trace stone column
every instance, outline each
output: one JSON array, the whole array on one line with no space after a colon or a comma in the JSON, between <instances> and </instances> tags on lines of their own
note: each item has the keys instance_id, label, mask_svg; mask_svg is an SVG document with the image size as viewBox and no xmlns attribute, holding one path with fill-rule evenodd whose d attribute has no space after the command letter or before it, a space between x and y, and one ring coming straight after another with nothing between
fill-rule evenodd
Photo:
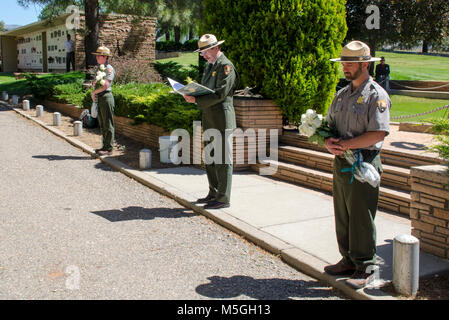
<instances>
[{"instance_id":1,"label":"stone column","mask_svg":"<svg viewBox=\"0 0 449 320\"><path fill-rule=\"evenodd\" d=\"M420 246L422 250L440 257L449 259L449 180L448 167L441 165L431 165L411 168L412 185L411 188L411 205L410 214L412 231L411 234L420 240Z\"/></svg>"}]
</instances>

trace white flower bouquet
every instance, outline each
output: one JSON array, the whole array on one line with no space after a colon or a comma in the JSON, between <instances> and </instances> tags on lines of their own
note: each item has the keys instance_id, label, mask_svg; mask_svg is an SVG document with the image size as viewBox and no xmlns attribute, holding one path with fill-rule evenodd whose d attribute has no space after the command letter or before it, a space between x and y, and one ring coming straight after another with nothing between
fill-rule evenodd
<instances>
[{"instance_id":1,"label":"white flower bouquet","mask_svg":"<svg viewBox=\"0 0 449 320\"><path fill-rule=\"evenodd\" d=\"M99 70L97 71L95 81L96 79L95 89L97 89L103 86L106 82L104 78L106 77L106 68L103 64L99 66ZM98 103L96 99L95 101L93 101L91 108L91 115L93 118L97 118L98 114Z\"/></svg>"},{"instance_id":2,"label":"white flower bouquet","mask_svg":"<svg viewBox=\"0 0 449 320\"><path fill-rule=\"evenodd\" d=\"M317 114L315 110L309 109L301 117L301 124L299 127L299 133L308 137L308 141L324 147L324 140L331 137L337 137L338 135L334 127L330 127L326 119L321 114ZM351 184L354 178L363 183L367 182L372 186L376 188L380 183L380 176L378 172L371 163L363 162L363 157L359 149L355 153L350 150L345 150L343 154L345 158L352 167L343 169L342 172L351 172L352 175L351 180Z\"/></svg>"}]
</instances>

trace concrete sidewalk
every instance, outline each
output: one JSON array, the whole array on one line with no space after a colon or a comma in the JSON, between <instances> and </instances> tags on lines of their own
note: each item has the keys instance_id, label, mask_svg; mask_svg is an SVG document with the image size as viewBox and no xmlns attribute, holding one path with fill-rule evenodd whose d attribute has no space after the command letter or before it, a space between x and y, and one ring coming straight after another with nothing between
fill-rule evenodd
<instances>
[{"instance_id":1,"label":"concrete sidewalk","mask_svg":"<svg viewBox=\"0 0 449 320\"><path fill-rule=\"evenodd\" d=\"M270 251L281 255L285 260L301 270L317 278L327 281L353 297L370 299L389 298L385 293L375 289L365 289L354 291L345 284L343 278L331 277L323 272L324 266L341 260L335 234L332 197L327 194L249 173L234 174L230 209L210 210L206 213L217 221L250 239ZM142 172L151 183L159 185L176 197L190 202L192 206L203 208L193 202L207 194L207 176L203 170L190 167L180 167L172 169L147 170ZM376 218L378 259L381 280L392 281L393 240L395 236L402 234L411 234L410 219L380 211ZM424 276L443 271L449 270L449 261L421 252L420 257L420 275Z\"/></svg>"},{"instance_id":2,"label":"concrete sidewalk","mask_svg":"<svg viewBox=\"0 0 449 320\"><path fill-rule=\"evenodd\" d=\"M205 171L192 167L180 167L165 169L157 169L142 171L134 169L112 158L100 157L102 161L132 178L153 189L176 200L182 205L206 216L269 251L282 257L286 262L299 270L327 283L355 299L391 299L392 297L378 289L367 288L356 291L344 283L344 278L333 277L324 273L323 269L325 265L337 262L340 258L335 236L332 197L327 194L260 176L254 173L234 173L230 208L208 211L194 201L205 196L209 190ZM387 281L392 279L392 254L394 237L400 234L411 234L410 222L408 218L379 211L376 220L378 236L377 245L381 278ZM421 252L420 257L420 275L424 276L443 271L449 270L449 261ZM17 109L13 109L18 113L37 123L95 157L94 149L52 127L46 126L43 122L27 116Z\"/></svg>"}]
</instances>

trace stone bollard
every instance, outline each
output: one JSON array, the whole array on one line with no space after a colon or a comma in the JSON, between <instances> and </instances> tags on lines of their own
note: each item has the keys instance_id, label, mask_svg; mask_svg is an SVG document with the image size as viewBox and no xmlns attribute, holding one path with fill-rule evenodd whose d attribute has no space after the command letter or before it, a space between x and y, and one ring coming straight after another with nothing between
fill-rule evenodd
<instances>
[{"instance_id":1,"label":"stone bollard","mask_svg":"<svg viewBox=\"0 0 449 320\"><path fill-rule=\"evenodd\" d=\"M152 152L151 150L147 149L142 149L139 154L139 165L140 169L147 169L151 168Z\"/></svg>"},{"instance_id":2,"label":"stone bollard","mask_svg":"<svg viewBox=\"0 0 449 320\"><path fill-rule=\"evenodd\" d=\"M36 117L42 117L44 114L44 107L41 105L37 105L36 108Z\"/></svg>"},{"instance_id":3,"label":"stone bollard","mask_svg":"<svg viewBox=\"0 0 449 320\"><path fill-rule=\"evenodd\" d=\"M16 106L17 105L19 104L19 97L17 95L13 95L12 100L12 104Z\"/></svg>"},{"instance_id":4,"label":"stone bollard","mask_svg":"<svg viewBox=\"0 0 449 320\"><path fill-rule=\"evenodd\" d=\"M74 124L74 136L79 136L81 135L83 131L82 122L80 121L75 121Z\"/></svg>"},{"instance_id":5,"label":"stone bollard","mask_svg":"<svg viewBox=\"0 0 449 320\"><path fill-rule=\"evenodd\" d=\"M9 100L9 96L7 92L5 91L3 91L2 98L4 101L8 101Z\"/></svg>"},{"instance_id":6,"label":"stone bollard","mask_svg":"<svg viewBox=\"0 0 449 320\"><path fill-rule=\"evenodd\" d=\"M22 107L24 111L29 111L30 109L30 104L29 100L23 100L22 103Z\"/></svg>"},{"instance_id":7,"label":"stone bollard","mask_svg":"<svg viewBox=\"0 0 449 320\"><path fill-rule=\"evenodd\" d=\"M401 294L407 296L415 296L417 292L419 284L419 240L413 236L404 234L395 237L393 245L393 285L396 291Z\"/></svg>"},{"instance_id":8,"label":"stone bollard","mask_svg":"<svg viewBox=\"0 0 449 320\"><path fill-rule=\"evenodd\" d=\"M61 114L58 112L54 112L53 117L53 125L56 126L61 126Z\"/></svg>"}]
</instances>

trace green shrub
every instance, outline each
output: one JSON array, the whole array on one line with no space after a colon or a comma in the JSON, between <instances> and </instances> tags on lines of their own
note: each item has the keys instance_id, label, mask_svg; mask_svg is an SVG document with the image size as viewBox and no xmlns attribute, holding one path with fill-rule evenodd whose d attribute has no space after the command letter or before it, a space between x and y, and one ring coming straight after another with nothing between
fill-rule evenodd
<instances>
[{"instance_id":1,"label":"green shrub","mask_svg":"<svg viewBox=\"0 0 449 320\"><path fill-rule=\"evenodd\" d=\"M60 103L68 103L73 104L78 106L82 106L85 95L82 84L84 83L80 80L72 83L57 85L53 88L53 100Z\"/></svg>"},{"instance_id":2,"label":"green shrub","mask_svg":"<svg viewBox=\"0 0 449 320\"><path fill-rule=\"evenodd\" d=\"M181 95L170 92L171 88L164 84L158 83L141 84L133 83L128 83L130 84L114 86L113 91L115 102L114 115L129 118L134 120L134 124L138 124L144 122L162 127L167 131L171 131L180 128L186 129L191 135L193 130L193 121L201 120L201 113L197 106L186 102ZM92 90L88 90L84 95L83 106L89 109L92 103L91 96Z\"/></svg>"},{"instance_id":3,"label":"green shrub","mask_svg":"<svg viewBox=\"0 0 449 320\"><path fill-rule=\"evenodd\" d=\"M436 152L449 164L449 119L442 118L437 120L432 120L433 126L432 128L435 133L437 133L436 139L441 143L432 146L428 149L431 151ZM449 174L449 167L448 172Z\"/></svg>"},{"instance_id":4,"label":"green shrub","mask_svg":"<svg viewBox=\"0 0 449 320\"><path fill-rule=\"evenodd\" d=\"M180 51L182 48L182 44L174 41L159 41L157 42L156 43L156 50L161 51L167 52Z\"/></svg>"},{"instance_id":5,"label":"green shrub","mask_svg":"<svg viewBox=\"0 0 449 320\"><path fill-rule=\"evenodd\" d=\"M198 66L192 65L188 68L184 67L178 63L173 61L163 63L159 62L154 63L154 67L164 80L165 80L169 77L180 82L185 82L188 77L200 83L200 74Z\"/></svg>"},{"instance_id":6,"label":"green shrub","mask_svg":"<svg viewBox=\"0 0 449 320\"><path fill-rule=\"evenodd\" d=\"M225 40L223 48L226 55L234 64L241 77L243 86L255 87L264 96L275 100L288 120L299 122L302 113L309 109L314 109L319 113L324 113L332 100L338 78L338 64L328 60L340 55L341 45L347 30L345 18L345 0L243 0L230 2L226 0L203 0L204 18L201 23L201 33L214 33L219 40Z\"/></svg>"},{"instance_id":7,"label":"green shrub","mask_svg":"<svg viewBox=\"0 0 449 320\"><path fill-rule=\"evenodd\" d=\"M38 77L33 74L26 74L26 85L30 88L31 92L36 98L41 99L48 99L55 96L55 87L62 84L77 83L81 83L85 78L85 74L81 72L69 72L71 73L59 74L54 74L47 76L42 77Z\"/></svg>"}]
</instances>

